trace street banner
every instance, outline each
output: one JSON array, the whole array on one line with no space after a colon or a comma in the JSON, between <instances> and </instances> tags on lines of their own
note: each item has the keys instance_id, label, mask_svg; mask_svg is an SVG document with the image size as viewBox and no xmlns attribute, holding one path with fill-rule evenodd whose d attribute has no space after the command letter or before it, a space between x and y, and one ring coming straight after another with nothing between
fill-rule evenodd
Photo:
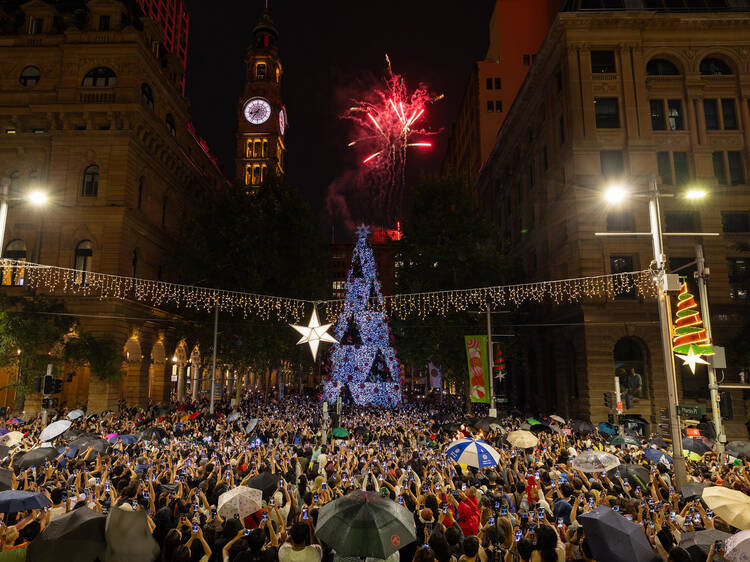
<instances>
[{"instance_id":1,"label":"street banner","mask_svg":"<svg viewBox=\"0 0 750 562\"><path fill-rule=\"evenodd\" d=\"M430 388L434 388L441 389L442 385L441 366L432 362L428 363L429 381Z\"/></svg>"},{"instance_id":2,"label":"street banner","mask_svg":"<svg viewBox=\"0 0 750 562\"><path fill-rule=\"evenodd\" d=\"M487 355L487 338L484 334L474 336L465 336L465 341L468 365L470 388L470 398L472 402L481 403L489 403L489 363Z\"/></svg>"}]
</instances>

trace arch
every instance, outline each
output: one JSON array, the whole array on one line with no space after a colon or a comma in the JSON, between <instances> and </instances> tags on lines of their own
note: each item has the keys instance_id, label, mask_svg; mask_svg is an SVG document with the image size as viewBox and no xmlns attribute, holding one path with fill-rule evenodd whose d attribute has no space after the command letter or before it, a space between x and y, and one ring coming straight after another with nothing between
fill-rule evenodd
<instances>
[{"instance_id":1,"label":"arch","mask_svg":"<svg viewBox=\"0 0 750 562\"><path fill-rule=\"evenodd\" d=\"M180 365L184 365L188 360L187 346L185 340L180 340L175 349L172 358L172 362Z\"/></svg>"},{"instance_id":2,"label":"arch","mask_svg":"<svg viewBox=\"0 0 750 562\"><path fill-rule=\"evenodd\" d=\"M30 65L23 68L19 76L19 81L23 86L27 87L31 87L36 85L40 79L41 75L41 70L36 66Z\"/></svg>"},{"instance_id":3,"label":"arch","mask_svg":"<svg viewBox=\"0 0 750 562\"><path fill-rule=\"evenodd\" d=\"M730 75L735 74L733 67L736 66L733 60L730 64L725 57L720 55L711 55L705 57L700 61L699 68L700 75Z\"/></svg>"},{"instance_id":4,"label":"arch","mask_svg":"<svg viewBox=\"0 0 750 562\"><path fill-rule=\"evenodd\" d=\"M636 337L628 336L619 339L614 345L613 352L615 375L619 380L622 394L629 394L635 398L646 397L644 377L647 369L646 359L647 355L647 349L644 343Z\"/></svg>"},{"instance_id":5,"label":"arch","mask_svg":"<svg viewBox=\"0 0 750 562\"><path fill-rule=\"evenodd\" d=\"M99 66L88 71L84 76L82 82L82 86L87 87L109 87L117 85L117 78L116 74L112 69L103 66Z\"/></svg>"},{"instance_id":6,"label":"arch","mask_svg":"<svg viewBox=\"0 0 750 562\"><path fill-rule=\"evenodd\" d=\"M142 358L142 351L140 343L135 336L131 336L126 342L123 349L126 361L135 363L139 363Z\"/></svg>"},{"instance_id":7,"label":"arch","mask_svg":"<svg viewBox=\"0 0 750 562\"><path fill-rule=\"evenodd\" d=\"M153 344L151 352L151 359L154 364L165 364L167 359L166 352L163 341L159 340Z\"/></svg>"},{"instance_id":8,"label":"arch","mask_svg":"<svg viewBox=\"0 0 750 562\"><path fill-rule=\"evenodd\" d=\"M152 110L154 109L154 102L153 91L151 87L148 83L144 82L141 85L141 98L144 104Z\"/></svg>"},{"instance_id":9,"label":"arch","mask_svg":"<svg viewBox=\"0 0 750 562\"><path fill-rule=\"evenodd\" d=\"M84 285L86 282L87 274L91 271L93 256L93 243L89 240L81 240L76 247L74 257L74 265L75 273L74 282L75 284Z\"/></svg>"},{"instance_id":10,"label":"arch","mask_svg":"<svg viewBox=\"0 0 750 562\"><path fill-rule=\"evenodd\" d=\"M9 267L5 268L0 271L0 284L7 286L23 286L25 275L25 267ZM24 241L20 239L14 239L7 244L1 256L5 258L20 261L26 261L27 257L27 249Z\"/></svg>"},{"instance_id":11,"label":"arch","mask_svg":"<svg viewBox=\"0 0 750 562\"><path fill-rule=\"evenodd\" d=\"M646 66L646 74L650 76L676 76L682 74L682 73L676 64L669 59L661 57L654 57L649 60Z\"/></svg>"},{"instance_id":12,"label":"arch","mask_svg":"<svg viewBox=\"0 0 750 562\"><path fill-rule=\"evenodd\" d=\"M83 175L81 194L82 197L96 197L98 194L99 170L98 164L91 164L85 168Z\"/></svg>"}]
</instances>

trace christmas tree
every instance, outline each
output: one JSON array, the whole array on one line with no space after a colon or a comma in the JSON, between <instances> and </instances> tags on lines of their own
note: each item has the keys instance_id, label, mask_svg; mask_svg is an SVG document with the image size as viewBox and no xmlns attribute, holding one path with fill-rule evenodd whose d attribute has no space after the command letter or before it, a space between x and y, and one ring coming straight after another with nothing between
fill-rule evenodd
<instances>
[{"instance_id":1,"label":"christmas tree","mask_svg":"<svg viewBox=\"0 0 750 562\"><path fill-rule=\"evenodd\" d=\"M715 354L708 338L698 309L698 304L692 294L688 292L686 280L683 278L677 301L676 319L673 331L673 350L676 355L683 360L684 364L689 366L694 374L696 364L708 364L702 357Z\"/></svg>"},{"instance_id":2,"label":"christmas tree","mask_svg":"<svg viewBox=\"0 0 750 562\"><path fill-rule=\"evenodd\" d=\"M347 278L345 300L335 328L335 336L339 343L331 347L331 375L325 379L324 398L333 403L340 393L345 394L347 389L354 402L359 405L374 404L384 406L394 406L401 403L401 388L399 380L399 367L395 351L391 345L392 339L376 269L372 249L368 242L368 229L363 224L357 229L358 239L352 257L352 264Z\"/></svg>"}]
</instances>

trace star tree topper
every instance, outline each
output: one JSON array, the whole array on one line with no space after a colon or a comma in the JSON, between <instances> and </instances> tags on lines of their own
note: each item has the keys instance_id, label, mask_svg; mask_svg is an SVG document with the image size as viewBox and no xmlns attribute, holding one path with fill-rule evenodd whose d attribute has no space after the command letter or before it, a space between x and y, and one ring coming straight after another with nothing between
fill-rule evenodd
<instances>
[{"instance_id":1,"label":"star tree topper","mask_svg":"<svg viewBox=\"0 0 750 562\"><path fill-rule=\"evenodd\" d=\"M683 360L683 364L689 366L693 374L695 374L695 369L697 364L704 364L708 365L709 363L703 358L701 354L696 354L692 345L691 345L688 350L687 354L681 354L677 353L676 356Z\"/></svg>"},{"instance_id":2,"label":"star tree topper","mask_svg":"<svg viewBox=\"0 0 750 562\"><path fill-rule=\"evenodd\" d=\"M320 341L335 343L340 343L326 331L333 325L331 324L320 325L316 308L314 306L311 317L307 326L303 326L291 324L289 325L303 336L300 339L297 343L298 345L308 343L315 362Z\"/></svg>"}]
</instances>

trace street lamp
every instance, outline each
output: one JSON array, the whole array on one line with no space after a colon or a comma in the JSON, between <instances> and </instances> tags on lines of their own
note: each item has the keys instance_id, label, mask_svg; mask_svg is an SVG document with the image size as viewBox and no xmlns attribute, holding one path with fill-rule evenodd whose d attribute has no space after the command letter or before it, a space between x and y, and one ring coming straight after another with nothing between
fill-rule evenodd
<instances>
[{"instance_id":1,"label":"street lamp","mask_svg":"<svg viewBox=\"0 0 750 562\"><path fill-rule=\"evenodd\" d=\"M604 197L607 202L611 204L618 205L625 201L629 195L629 190L622 184L615 184L608 187L604 192Z\"/></svg>"},{"instance_id":2,"label":"street lamp","mask_svg":"<svg viewBox=\"0 0 750 562\"><path fill-rule=\"evenodd\" d=\"M27 198L30 203L35 206L38 207L44 206L48 201L48 195L43 191L39 190L35 190L30 192Z\"/></svg>"},{"instance_id":3,"label":"street lamp","mask_svg":"<svg viewBox=\"0 0 750 562\"><path fill-rule=\"evenodd\" d=\"M4 247L4 237L7 217L8 205L8 201L21 200L27 199L33 205L37 207L41 207L47 204L48 200L48 196L44 191L36 190L30 192L26 198L18 197L9 198L10 178L0 178L0 257Z\"/></svg>"},{"instance_id":4,"label":"street lamp","mask_svg":"<svg viewBox=\"0 0 750 562\"><path fill-rule=\"evenodd\" d=\"M698 188L690 188L683 194L686 199L695 201L704 199L707 195L707 193L704 189Z\"/></svg>"}]
</instances>

